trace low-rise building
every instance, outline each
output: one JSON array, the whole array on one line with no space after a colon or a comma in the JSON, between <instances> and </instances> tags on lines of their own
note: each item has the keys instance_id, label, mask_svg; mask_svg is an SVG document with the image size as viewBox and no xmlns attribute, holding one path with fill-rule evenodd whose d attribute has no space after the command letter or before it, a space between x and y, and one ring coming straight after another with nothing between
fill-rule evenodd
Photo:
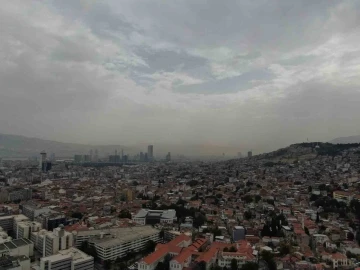
<instances>
[{"instance_id":1,"label":"low-rise building","mask_svg":"<svg viewBox=\"0 0 360 270\"><path fill-rule=\"evenodd\" d=\"M75 248L69 248L71 249L62 250L58 252L58 254L53 255L41 258L40 261L40 270L89 270L94 269L94 258Z\"/></svg>"},{"instance_id":2,"label":"low-rise building","mask_svg":"<svg viewBox=\"0 0 360 270\"><path fill-rule=\"evenodd\" d=\"M5 256L0 257L0 269L3 270L29 270L31 266L30 263L30 258L26 256L9 256L5 255Z\"/></svg>"},{"instance_id":3,"label":"low-rise building","mask_svg":"<svg viewBox=\"0 0 360 270\"><path fill-rule=\"evenodd\" d=\"M161 223L172 224L170 223L176 222L177 218L176 216L176 212L174 209L164 210L158 210L142 209L133 217L133 221L140 225L144 225L147 224L151 225Z\"/></svg>"},{"instance_id":4,"label":"low-rise building","mask_svg":"<svg viewBox=\"0 0 360 270\"><path fill-rule=\"evenodd\" d=\"M88 240L85 237L81 237L83 241L88 241L89 244L94 246L100 259L105 260L113 260L119 257L124 257L130 251L137 252L145 249L148 241L160 242L159 232L160 231L150 226L142 226L140 227L119 228L102 231L94 237L87 237ZM93 231L79 231L76 236L76 244L79 236L83 236L88 234L93 235Z\"/></svg>"},{"instance_id":5,"label":"low-rise building","mask_svg":"<svg viewBox=\"0 0 360 270\"><path fill-rule=\"evenodd\" d=\"M0 244L0 257L3 256L24 256L29 257L33 255L34 244L29 240L25 238L20 238L22 239L17 239L7 242Z\"/></svg>"}]
</instances>

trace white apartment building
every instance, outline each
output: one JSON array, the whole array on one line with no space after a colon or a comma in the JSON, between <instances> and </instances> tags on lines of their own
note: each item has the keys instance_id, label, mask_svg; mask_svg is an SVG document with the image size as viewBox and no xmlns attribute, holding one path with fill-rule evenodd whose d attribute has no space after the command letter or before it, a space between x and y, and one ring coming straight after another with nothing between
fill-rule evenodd
<instances>
[{"instance_id":1,"label":"white apartment building","mask_svg":"<svg viewBox=\"0 0 360 270\"><path fill-rule=\"evenodd\" d=\"M63 227L62 225L55 229L51 232L46 230L41 230L37 232L31 232L31 239L35 244L35 248L44 256L48 256L56 254L62 250L68 249L73 246L73 237L72 233L66 232Z\"/></svg>"},{"instance_id":2,"label":"white apartment building","mask_svg":"<svg viewBox=\"0 0 360 270\"><path fill-rule=\"evenodd\" d=\"M30 220L27 217L21 214L19 215L18 215L0 216L0 227L2 227L4 231L8 232L11 231L15 231L16 229L16 225L18 222Z\"/></svg>"},{"instance_id":3,"label":"white apartment building","mask_svg":"<svg viewBox=\"0 0 360 270\"><path fill-rule=\"evenodd\" d=\"M7 232L12 230L13 228L14 220L13 216L9 215L11 216L1 216L0 219L0 227L1 227Z\"/></svg>"},{"instance_id":4,"label":"white apartment building","mask_svg":"<svg viewBox=\"0 0 360 270\"><path fill-rule=\"evenodd\" d=\"M30 239L31 233L32 232L37 232L41 230L42 229L42 225L38 222L28 221L22 221L17 223L15 232L14 233L16 238L25 238Z\"/></svg>"},{"instance_id":5,"label":"white apartment building","mask_svg":"<svg viewBox=\"0 0 360 270\"><path fill-rule=\"evenodd\" d=\"M123 257L126 256L127 252L132 251L136 252L141 250L145 248L148 241L151 240L155 242L160 242L159 230L155 229L150 226L138 226L140 227L121 228L111 229L103 231L96 237L93 237L88 240L90 245L93 245L96 249L99 258L103 260L114 260L119 257ZM93 234L93 231L80 231L76 237L89 233Z\"/></svg>"},{"instance_id":6,"label":"white apartment building","mask_svg":"<svg viewBox=\"0 0 360 270\"><path fill-rule=\"evenodd\" d=\"M55 255L44 257L40 259L40 270L89 270L94 269L94 258L77 249L72 247L72 248L64 250L59 251L59 253Z\"/></svg>"},{"instance_id":7,"label":"white apartment building","mask_svg":"<svg viewBox=\"0 0 360 270\"><path fill-rule=\"evenodd\" d=\"M13 232L16 232L17 228L17 224L21 222L30 221L29 218L22 214L18 214L20 215L14 215L13 218L13 229L12 227Z\"/></svg>"}]
</instances>

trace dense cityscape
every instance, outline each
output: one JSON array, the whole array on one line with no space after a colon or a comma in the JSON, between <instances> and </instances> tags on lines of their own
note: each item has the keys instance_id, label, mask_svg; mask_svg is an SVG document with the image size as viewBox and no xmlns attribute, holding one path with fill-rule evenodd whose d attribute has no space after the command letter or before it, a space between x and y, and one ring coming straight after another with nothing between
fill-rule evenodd
<instances>
[{"instance_id":1,"label":"dense cityscape","mask_svg":"<svg viewBox=\"0 0 360 270\"><path fill-rule=\"evenodd\" d=\"M360 270L360 0L3 0L0 5L0 270Z\"/></svg>"},{"instance_id":2,"label":"dense cityscape","mask_svg":"<svg viewBox=\"0 0 360 270\"><path fill-rule=\"evenodd\" d=\"M156 161L153 146L148 146L148 162L126 163L117 154L105 157L91 156L83 160L76 160L79 155L65 160L56 160L54 155L47 157L46 150L39 153L38 160L3 160L0 165L1 241L0 248L2 269L98 269L163 270L192 269L198 270L213 269L245 270L262 269L356 269L360 264L360 177L360 144L333 145L326 143L302 143L269 153L217 162L174 162L169 159Z\"/></svg>"}]
</instances>

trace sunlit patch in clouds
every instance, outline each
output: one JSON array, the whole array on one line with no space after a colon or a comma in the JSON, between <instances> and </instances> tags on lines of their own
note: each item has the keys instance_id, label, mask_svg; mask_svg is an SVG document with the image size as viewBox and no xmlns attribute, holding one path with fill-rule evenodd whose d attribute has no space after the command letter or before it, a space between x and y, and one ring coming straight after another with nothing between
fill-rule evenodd
<instances>
[{"instance_id":1,"label":"sunlit patch in clouds","mask_svg":"<svg viewBox=\"0 0 360 270\"><path fill-rule=\"evenodd\" d=\"M87 0L41 1L14 0L3 2L0 8L0 127L1 131L68 141L131 144L139 141L200 143L204 141L220 144L240 145L260 151L271 149L309 137L314 140L328 140L336 137L360 133L357 123L343 124L344 119L351 121L353 115L359 115L360 109L353 101L359 99L360 73L360 1L351 0L339 1L324 0L284 1L211 1L109 0L105 1ZM347 99L352 100L350 107L342 111Z\"/></svg>"}]
</instances>

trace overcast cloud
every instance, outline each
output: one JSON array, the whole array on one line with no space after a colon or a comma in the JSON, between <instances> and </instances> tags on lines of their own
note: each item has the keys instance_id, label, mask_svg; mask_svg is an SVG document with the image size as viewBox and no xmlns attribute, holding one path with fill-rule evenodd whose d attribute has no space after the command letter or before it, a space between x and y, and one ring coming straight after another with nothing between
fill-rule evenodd
<instances>
[{"instance_id":1,"label":"overcast cloud","mask_svg":"<svg viewBox=\"0 0 360 270\"><path fill-rule=\"evenodd\" d=\"M13 0L1 2L0 8L0 132L38 137L69 142L131 145L141 143L205 144L234 146L235 151L266 151L305 140L326 141L337 137L360 134L360 1L316 0L291 1L287 0L162 0Z\"/></svg>"}]
</instances>

